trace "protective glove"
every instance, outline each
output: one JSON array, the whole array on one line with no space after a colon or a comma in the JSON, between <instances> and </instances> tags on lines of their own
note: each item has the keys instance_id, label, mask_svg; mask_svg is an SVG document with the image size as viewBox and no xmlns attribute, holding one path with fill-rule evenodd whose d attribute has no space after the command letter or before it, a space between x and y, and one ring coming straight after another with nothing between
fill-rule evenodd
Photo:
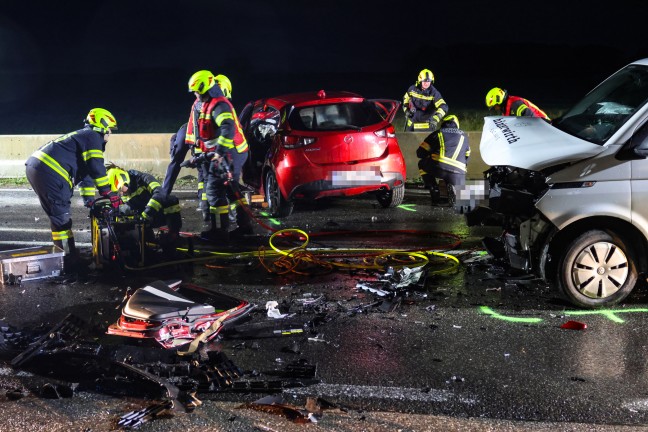
<instances>
[{"instance_id":1,"label":"protective glove","mask_svg":"<svg viewBox=\"0 0 648 432\"><path fill-rule=\"evenodd\" d=\"M151 218L149 214L145 211L142 212L141 215L140 215L143 220L151 220Z\"/></svg>"},{"instance_id":2,"label":"protective glove","mask_svg":"<svg viewBox=\"0 0 648 432\"><path fill-rule=\"evenodd\" d=\"M95 200L93 196L83 196L83 202L85 207L87 208L91 208L93 205Z\"/></svg>"},{"instance_id":3,"label":"protective glove","mask_svg":"<svg viewBox=\"0 0 648 432\"><path fill-rule=\"evenodd\" d=\"M185 168L196 168L195 158L191 158L191 159L184 161L180 164L180 167Z\"/></svg>"},{"instance_id":4,"label":"protective glove","mask_svg":"<svg viewBox=\"0 0 648 432\"><path fill-rule=\"evenodd\" d=\"M409 115L412 116L415 114L416 110L416 108L412 106L412 107L409 108Z\"/></svg>"},{"instance_id":5,"label":"protective glove","mask_svg":"<svg viewBox=\"0 0 648 432\"><path fill-rule=\"evenodd\" d=\"M209 140L203 141L203 143L205 148L210 151L215 149L218 145L218 143L217 139L211 139L213 140Z\"/></svg>"},{"instance_id":6,"label":"protective glove","mask_svg":"<svg viewBox=\"0 0 648 432\"><path fill-rule=\"evenodd\" d=\"M126 216L134 214L133 213L131 207L127 204L121 204L119 207L119 213Z\"/></svg>"},{"instance_id":7,"label":"protective glove","mask_svg":"<svg viewBox=\"0 0 648 432\"><path fill-rule=\"evenodd\" d=\"M437 130L439 123L439 122L433 119L430 119L429 122L429 126L430 130L434 131Z\"/></svg>"},{"instance_id":8,"label":"protective glove","mask_svg":"<svg viewBox=\"0 0 648 432\"><path fill-rule=\"evenodd\" d=\"M114 209L118 209L120 204L122 203L121 199L117 193L111 191L109 192L101 195L105 197L109 198L111 206Z\"/></svg>"}]
</instances>

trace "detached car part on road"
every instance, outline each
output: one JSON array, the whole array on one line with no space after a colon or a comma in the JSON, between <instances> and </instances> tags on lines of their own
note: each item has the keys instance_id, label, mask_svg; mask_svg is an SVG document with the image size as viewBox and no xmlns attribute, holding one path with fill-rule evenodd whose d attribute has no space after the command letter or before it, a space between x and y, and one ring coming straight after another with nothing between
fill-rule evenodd
<instances>
[{"instance_id":1,"label":"detached car part on road","mask_svg":"<svg viewBox=\"0 0 648 432\"><path fill-rule=\"evenodd\" d=\"M648 266L648 150L648 58L626 66L601 83L565 114L550 124L539 118L505 117L486 117L480 147L482 159L492 167L485 173L490 189L488 205L478 207L467 215L468 225L501 224L504 230L502 237L504 251L512 267L533 272L556 284L563 297L580 307L599 307L620 303L632 291L640 275L644 280Z\"/></svg>"},{"instance_id":2,"label":"detached car part on road","mask_svg":"<svg viewBox=\"0 0 648 432\"><path fill-rule=\"evenodd\" d=\"M135 291L125 304L118 322L109 326L107 333L127 337L153 339L166 349L176 348L192 342L197 338L202 338L205 342L213 339L224 329L247 318L249 314L255 306L244 300L241 300L191 284L181 284L179 280L171 283L158 280L152 282L146 286Z\"/></svg>"},{"instance_id":3,"label":"detached car part on road","mask_svg":"<svg viewBox=\"0 0 648 432\"><path fill-rule=\"evenodd\" d=\"M394 100L370 100L349 92L326 92L322 91L286 95L249 102L240 114L241 121L251 153L243 174L245 182L263 192L271 215L277 217L290 216L294 201L300 199L316 199L328 196L351 196L369 192L374 193L382 207L394 207L402 204L406 174L405 163L391 122L401 103Z\"/></svg>"}]
</instances>

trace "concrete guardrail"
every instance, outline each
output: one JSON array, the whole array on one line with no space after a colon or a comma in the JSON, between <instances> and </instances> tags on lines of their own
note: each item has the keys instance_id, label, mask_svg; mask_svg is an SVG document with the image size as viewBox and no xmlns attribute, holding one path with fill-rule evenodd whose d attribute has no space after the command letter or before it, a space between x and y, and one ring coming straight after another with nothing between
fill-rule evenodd
<instances>
[{"instance_id":1,"label":"concrete guardrail","mask_svg":"<svg viewBox=\"0 0 648 432\"><path fill-rule=\"evenodd\" d=\"M151 173L161 179L164 177L169 160L169 141L172 134L153 133L149 134L124 134L114 133L106 147L105 156L106 162L111 161L127 169L135 169ZM25 178L24 162L37 148L60 135L0 135L0 178ZM398 132L397 137L406 162L407 175L410 180L419 178L417 163L416 150L422 140L426 137L427 133ZM471 148L471 156L468 166L468 179L483 179L483 173L488 167L481 159L479 151L479 144L481 137L481 132L468 132ZM196 175L196 170L183 168L178 176Z\"/></svg>"}]
</instances>

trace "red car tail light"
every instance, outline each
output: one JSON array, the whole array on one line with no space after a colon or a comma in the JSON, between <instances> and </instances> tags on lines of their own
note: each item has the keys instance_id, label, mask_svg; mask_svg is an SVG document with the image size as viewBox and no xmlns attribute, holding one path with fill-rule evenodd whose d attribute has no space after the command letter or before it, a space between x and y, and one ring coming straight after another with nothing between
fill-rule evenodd
<instances>
[{"instance_id":1,"label":"red car tail light","mask_svg":"<svg viewBox=\"0 0 648 432\"><path fill-rule=\"evenodd\" d=\"M313 137L293 136L286 136L284 139L283 146L288 149L292 149L305 146L312 144L317 140Z\"/></svg>"},{"instance_id":2,"label":"red car tail light","mask_svg":"<svg viewBox=\"0 0 648 432\"><path fill-rule=\"evenodd\" d=\"M383 129L374 132L375 135L379 137L393 138L396 136L395 133L395 129L393 125L389 125L389 126Z\"/></svg>"}]
</instances>

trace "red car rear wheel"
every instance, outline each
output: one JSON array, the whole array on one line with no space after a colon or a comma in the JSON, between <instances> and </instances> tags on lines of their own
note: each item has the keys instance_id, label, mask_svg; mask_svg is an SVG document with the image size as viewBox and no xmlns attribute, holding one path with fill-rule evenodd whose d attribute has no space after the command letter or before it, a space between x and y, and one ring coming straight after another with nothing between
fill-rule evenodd
<instances>
[{"instance_id":1,"label":"red car rear wheel","mask_svg":"<svg viewBox=\"0 0 648 432\"><path fill-rule=\"evenodd\" d=\"M377 199L380 205L384 208L396 207L402 204L404 198L404 194L405 190L404 185L394 187L392 190L381 191L377 193Z\"/></svg>"}]
</instances>

